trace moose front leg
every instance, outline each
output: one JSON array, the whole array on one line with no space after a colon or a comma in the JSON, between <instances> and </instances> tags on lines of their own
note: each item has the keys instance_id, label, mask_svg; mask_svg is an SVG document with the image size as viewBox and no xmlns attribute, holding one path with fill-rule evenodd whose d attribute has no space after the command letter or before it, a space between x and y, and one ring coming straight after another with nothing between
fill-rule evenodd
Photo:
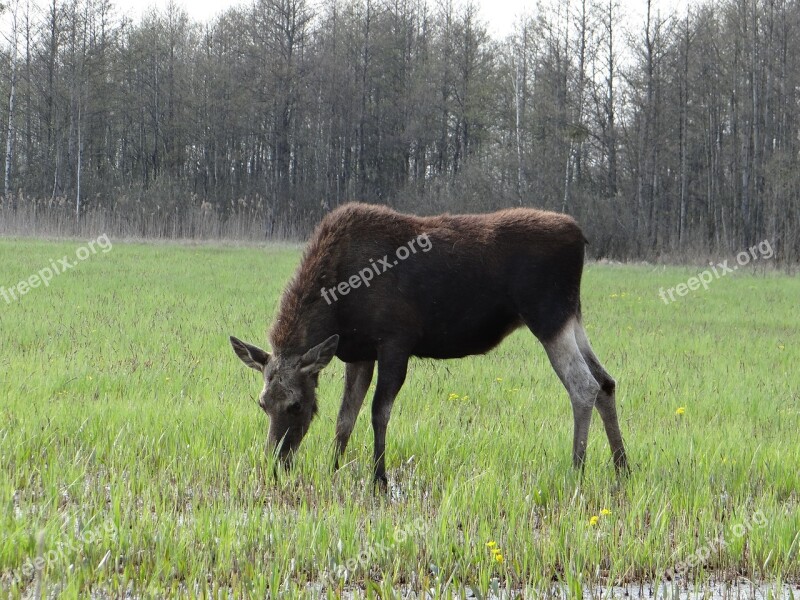
<instances>
[{"instance_id":1,"label":"moose front leg","mask_svg":"<svg viewBox=\"0 0 800 600\"><path fill-rule=\"evenodd\" d=\"M347 363L345 370L345 381L342 402L337 419L335 448L334 471L339 469L339 461L346 448L358 415L366 395L373 376L375 361L363 361L365 362Z\"/></svg>"},{"instance_id":2,"label":"moose front leg","mask_svg":"<svg viewBox=\"0 0 800 600\"><path fill-rule=\"evenodd\" d=\"M374 434L374 484L384 492L388 490L388 483L385 466L385 436L394 400L402 386L406 376L408 361L408 354L403 352L387 350L379 352L378 363L378 377L372 405L372 422Z\"/></svg>"}]
</instances>

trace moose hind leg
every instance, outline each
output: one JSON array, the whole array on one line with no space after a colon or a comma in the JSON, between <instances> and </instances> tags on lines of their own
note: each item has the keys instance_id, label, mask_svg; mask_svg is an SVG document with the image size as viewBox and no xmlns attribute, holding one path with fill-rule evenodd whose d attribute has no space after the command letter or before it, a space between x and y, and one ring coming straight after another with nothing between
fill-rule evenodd
<instances>
[{"instance_id":1,"label":"moose hind leg","mask_svg":"<svg viewBox=\"0 0 800 600\"><path fill-rule=\"evenodd\" d=\"M554 369L569 394L574 416L573 467L583 469L584 465L589 428L593 409L601 386L594 377L581 352L576 339L575 330L576 319L570 319L558 333L546 340L541 340Z\"/></svg>"},{"instance_id":2,"label":"moose hind leg","mask_svg":"<svg viewBox=\"0 0 800 600\"><path fill-rule=\"evenodd\" d=\"M592 374L600 385L600 390L597 397L596 406L603 422L610 445L616 472L626 471L628 467L627 457L617 416L615 394L616 383L600 362L593 350L586 334L580 322L575 323L575 336L582 355Z\"/></svg>"},{"instance_id":3,"label":"moose hind leg","mask_svg":"<svg viewBox=\"0 0 800 600\"><path fill-rule=\"evenodd\" d=\"M372 380L375 362L371 361L353 363L347 363L345 369L345 381L342 402L337 419L335 448L334 471L339 469L339 460L345 451L351 435L358 415Z\"/></svg>"}]
</instances>

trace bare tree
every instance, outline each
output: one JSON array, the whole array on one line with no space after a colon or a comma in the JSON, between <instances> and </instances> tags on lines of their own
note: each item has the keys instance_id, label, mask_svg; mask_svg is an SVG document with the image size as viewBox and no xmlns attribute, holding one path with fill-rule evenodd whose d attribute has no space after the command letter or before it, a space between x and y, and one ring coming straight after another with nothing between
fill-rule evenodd
<instances>
[{"instance_id":1,"label":"bare tree","mask_svg":"<svg viewBox=\"0 0 800 600\"><path fill-rule=\"evenodd\" d=\"M14 162L14 152L16 131L15 126L15 101L17 77L18 36L19 32L18 16L19 4L17 0L11 10L11 34L8 41L10 48L10 62L9 75L10 79L8 101L8 118L6 132L6 143L4 177L4 196L7 201L11 200L13 211L17 210L17 198L12 189L12 170Z\"/></svg>"}]
</instances>

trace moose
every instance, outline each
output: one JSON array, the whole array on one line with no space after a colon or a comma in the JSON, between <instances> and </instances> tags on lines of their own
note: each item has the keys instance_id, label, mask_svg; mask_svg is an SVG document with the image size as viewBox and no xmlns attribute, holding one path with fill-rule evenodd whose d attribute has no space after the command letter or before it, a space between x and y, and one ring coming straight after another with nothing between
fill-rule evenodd
<instances>
[{"instance_id":1,"label":"moose","mask_svg":"<svg viewBox=\"0 0 800 600\"><path fill-rule=\"evenodd\" d=\"M404 382L410 356L447 359L487 353L515 329L525 325L543 345L552 366L569 394L574 418L573 467L583 470L592 409L597 408L606 432L617 472L627 470L627 459L616 411L615 383L593 351L582 324L580 293L586 238L574 219L567 215L526 208L514 208L488 214L417 216L400 213L386 207L351 202L325 215L310 238L294 277L285 289L269 337L272 353L231 336L234 352L248 366L262 373L265 382L258 403L270 418L268 442L283 466L288 468L317 411L316 389L320 372L336 356L345 363L344 390L336 424L334 470L338 468L377 365L377 379L371 409L374 435L373 484L385 489L388 484L385 465L386 433L393 403Z\"/></svg>"}]
</instances>

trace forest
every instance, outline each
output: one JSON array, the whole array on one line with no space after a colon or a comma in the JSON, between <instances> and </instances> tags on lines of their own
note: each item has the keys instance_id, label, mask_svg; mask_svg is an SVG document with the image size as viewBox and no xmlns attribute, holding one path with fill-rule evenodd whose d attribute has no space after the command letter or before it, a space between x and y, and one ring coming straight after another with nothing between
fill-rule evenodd
<instances>
[{"instance_id":1,"label":"forest","mask_svg":"<svg viewBox=\"0 0 800 600\"><path fill-rule=\"evenodd\" d=\"M0 42L0 144L3 151L1 233L103 230L111 234L167 237L301 238L327 211L352 200L379 203L415 213L482 212L510 206L531 206L573 214L586 230L592 256L620 259L676 258L735 252L768 239L781 261L800 259L800 184L798 122L800 103L800 3L796 0L721 0L692 3L687 10L669 12L648 2L642 19L632 23L617 0L542 0L502 36L491 34L475 3L446 0L259 0L226 10L208 22L195 22L179 4L151 10L134 22L109 0L2 0Z\"/></svg>"}]
</instances>

